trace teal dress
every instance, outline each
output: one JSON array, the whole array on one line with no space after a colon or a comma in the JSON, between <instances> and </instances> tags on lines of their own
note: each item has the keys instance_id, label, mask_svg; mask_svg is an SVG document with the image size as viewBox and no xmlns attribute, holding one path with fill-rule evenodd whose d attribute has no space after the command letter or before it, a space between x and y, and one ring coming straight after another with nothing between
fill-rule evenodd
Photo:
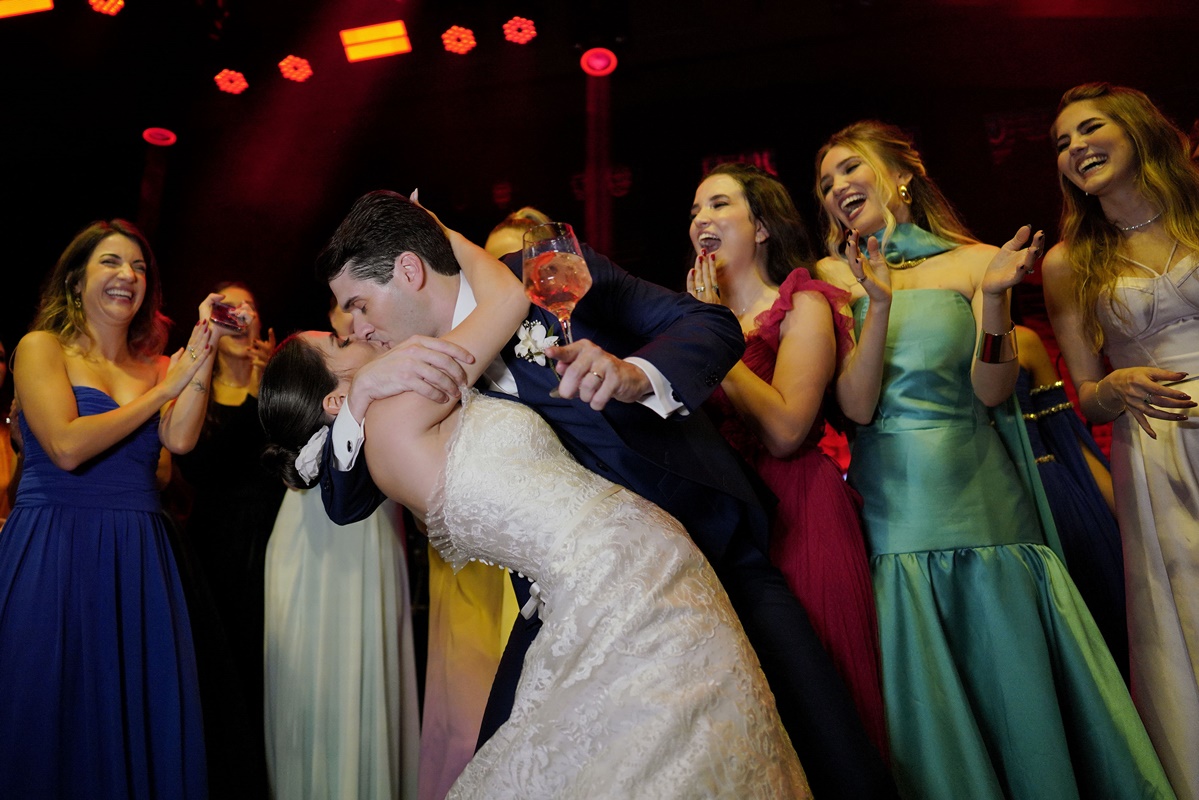
<instances>
[{"instance_id":1,"label":"teal dress","mask_svg":"<svg viewBox=\"0 0 1199 800\"><path fill-rule=\"evenodd\" d=\"M864 499L863 516L880 623L883 684L894 770L902 795L920 800L1010 798L1133 798L1174 796L1111 655L1057 553L1056 535L1013 402L989 411L974 395L970 379L976 327L969 302L953 290L921 289L895 292L890 316L882 385L874 422L855 431L848 478ZM854 305L859 328L868 301Z\"/></svg>"}]
</instances>

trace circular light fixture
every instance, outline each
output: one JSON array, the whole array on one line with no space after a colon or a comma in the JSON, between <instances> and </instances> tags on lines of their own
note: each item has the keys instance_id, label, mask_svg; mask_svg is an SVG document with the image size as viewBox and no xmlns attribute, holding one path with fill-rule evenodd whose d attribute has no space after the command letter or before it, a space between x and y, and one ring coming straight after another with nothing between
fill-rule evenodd
<instances>
[{"instance_id":1,"label":"circular light fixture","mask_svg":"<svg viewBox=\"0 0 1199 800\"><path fill-rule=\"evenodd\" d=\"M159 127L152 127L144 130L142 135L144 140L149 144L163 147L172 145L177 142L177 137L175 133L168 129Z\"/></svg>"},{"instance_id":2,"label":"circular light fixture","mask_svg":"<svg viewBox=\"0 0 1199 800\"><path fill-rule=\"evenodd\" d=\"M612 51L606 48L593 48L584 52L580 60L581 67L586 74L596 77L602 77L610 74L617 68L617 57Z\"/></svg>"}]
</instances>

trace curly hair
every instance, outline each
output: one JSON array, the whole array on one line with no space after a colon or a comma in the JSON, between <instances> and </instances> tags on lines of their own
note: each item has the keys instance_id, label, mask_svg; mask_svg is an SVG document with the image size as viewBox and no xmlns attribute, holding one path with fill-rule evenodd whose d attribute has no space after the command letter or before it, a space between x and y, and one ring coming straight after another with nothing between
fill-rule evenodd
<instances>
[{"instance_id":1,"label":"curly hair","mask_svg":"<svg viewBox=\"0 0 1199 800\"><path fill-rule=\"evenodd\" d=\"M170 320L161 313L162 293L159 270L148 241L137 227L123 219L93 222L81 230L66 247L44 284L40 296L38 310L30 330L48 331L54 333L62 344L70 344L86 333L86 319L76 287L84 282L90 257L102 241L112 235L124 236L139 246L146 263L146 289L140 306L136 312L127 332L127 343L131 352L139 356L159 355L166 343Z\"/></svg>"},{"instance_id":2,"label":"curly hair","mask_svg":"<svg viewBox=\"0 0 1199 800\"><path fill-rule=\"evenodd\" d=\"M913 223L945 239L964 245L978 243L976 239L962 221L953 207L928 175L921 156L910 136L896 126L876 120L863 120L854 123L833 134L818 151L815 159L816 173L815 193L825 233L825 244L830 255L842 258L845 232L840 223L827 210L821 189L820 170L822 162L831 149L838 146L845 147L858 155L874 170L878 194L886 228L879 246L886 246L898 223L888 207L895 194L888 182L877 179L889 172L910 173L912 177L907 184L911 197L910 211Z\"/></svg>"},{"instance_id":3,"label":"curly hair","mask_svg":"<svg viewBox=\"0 0 1199 800\"><path fill-rule=\"evenodd\" d=\"M1065 91L1057 107L1057 117L1072 103L1089 101L1118 126L1130 140L1136 161L1135 187L1142 197L1163 211L1161 225L1184 248L1199 252L1199 167L1190 158L1189 138L1155 106L1145 94L1135 89L1099 82L1080 85ZM1112 312L1122 317L1127 313L1111 291L1123 268L1117 253L1121 240L1119 228L1107 219L1097 198L1082 191L1063 174L1058 175L1063 197L1063 207L1060 225L1066 258L1071 268L1074 295L1082 317L1083 333L1098 353L1104 341L1097 311L1100 301L1107 301ZM1055 141L1056 117L1050 138Z\"/></svg>"}]
</instances>

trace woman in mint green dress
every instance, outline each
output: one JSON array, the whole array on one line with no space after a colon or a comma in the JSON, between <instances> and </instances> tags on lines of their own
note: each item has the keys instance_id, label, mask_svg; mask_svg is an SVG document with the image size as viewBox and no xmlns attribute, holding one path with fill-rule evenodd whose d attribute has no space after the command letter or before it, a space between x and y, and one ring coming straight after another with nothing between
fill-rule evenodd
<instances>
[{"instance_id":1,"label":"woman in mint green dress","mask_svg":"<svg viewBox=\"0 0 1199 800\"><path fill-rule=\"evenodd\" d=\"M835 395L846 417L857 423L848 478L865 500L863 515L880 623L884 698L897 782L907 798L1133 798L1174 796L1107 647L1061 560L1057 538L1012 396L1018 370L1009 306L1010 288L1030 272L1043 246L1043 235L1022 227L1002 249L977 243L932 182L907 136L892 126L867 120L836 133L817 155L818 193L826 219L829 255L816 266L820 277L851 292L857 344L841 364ZM859 250L858 233L870 234L866 259Z\"/></svg>"}]
</instances>

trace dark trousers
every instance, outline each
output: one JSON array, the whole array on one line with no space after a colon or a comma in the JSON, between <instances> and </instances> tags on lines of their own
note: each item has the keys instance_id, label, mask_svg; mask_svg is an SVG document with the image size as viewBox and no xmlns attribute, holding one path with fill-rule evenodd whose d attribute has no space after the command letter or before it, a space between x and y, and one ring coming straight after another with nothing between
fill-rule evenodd
<instances>
[{"instance_id":1,"label":"dark trousers","mask_svg":"<svg viewBox=\"0 0 1199 800\"><path fill-rule=\"evenodd\" d=\"M806 772L815 798L898 798L896 788L882 757L868 738L846 686L816 636L805 611L787 585L784 577L761 551L736 536L721 560L713 565L759 659L773 693L784 726ZM538 619L527 620L518 616L503 654L482 721L478 746L482 746L509 716L526 650L541 627ZM518 603L523 607L528 597L529 581L512 573Z\"/></svg>"}]
</instances>

